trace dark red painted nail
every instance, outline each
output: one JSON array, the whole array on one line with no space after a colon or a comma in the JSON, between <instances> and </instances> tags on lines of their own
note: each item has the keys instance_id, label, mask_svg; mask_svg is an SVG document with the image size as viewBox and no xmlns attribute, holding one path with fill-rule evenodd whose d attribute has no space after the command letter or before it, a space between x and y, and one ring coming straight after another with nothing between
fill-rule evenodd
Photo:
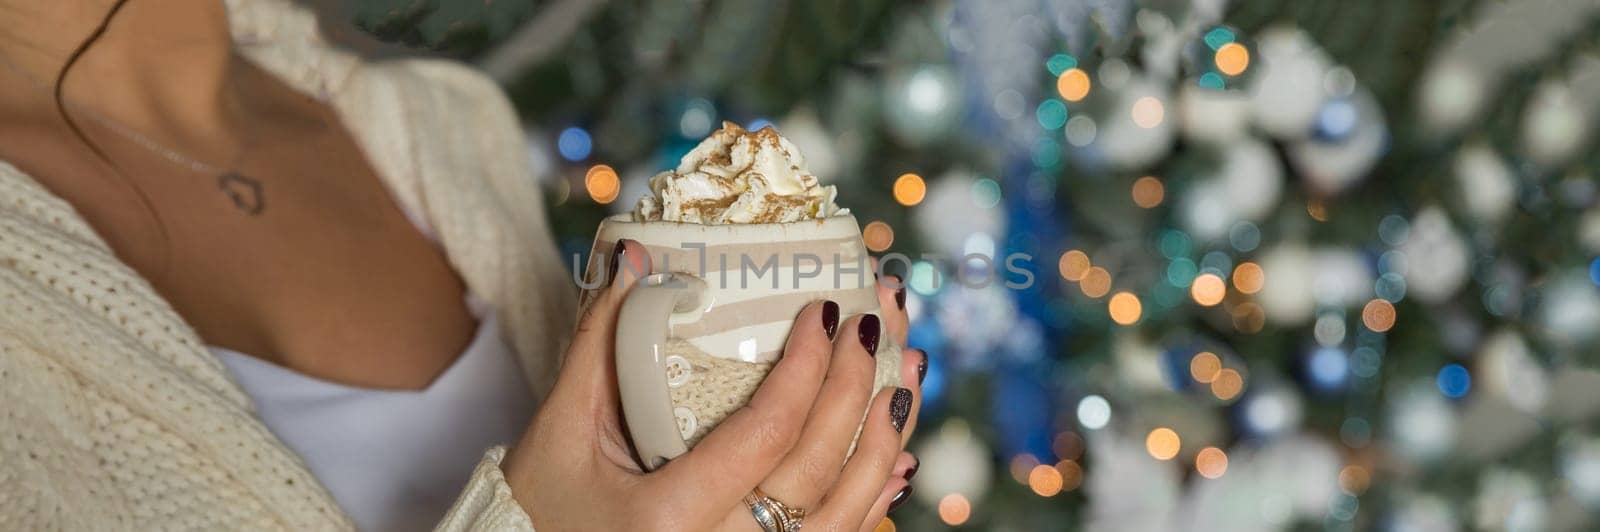
<instances>
[{"instance_id":1,"label":"dark red painted nail","mask_svg":"<svg viewBox=\"0 0 1600 532\"><path fill-rule=\"evenodd\" d=\"M865 314L862 318L858 325L858 337L863 347L868 351L869 355L875 356L878 348L881 328L880 320L877 315L869 314Z\"/></svg>"},{"instance_id":2,"label":"dark red painted nail","mask_svg":"<svg viewBox=\"0 0 1600 532\"><path fill-rule=\"evenodd\" d=\"M608 273L608 285L615 280L620 264L620 259L625 250L625 240L619 238L609 260Z\"/></svg>"},{"instance_id":3,"label":"dark red painted nail","mask_svg":"<svg viewBox=\"0 0 1600 532\"><path fill-rule=\"evenodd\" d=\"M905 281L898 275L892 275L895 277L897 288L895 296L895 300L899 309L904 310L905 308L907 295Z\"/></svg>"},{"instance_id":4,"label":"dark red painted nail","mask_svg":"<svg viewBox=\"0 0 1600 532\"><path fill-rule=\"evenodd\" d=\"M928 369L928 357L926 351L920 353L922 356L918 363L917 369L918 381L919 386L924 384Z\"/></svg>"},{"instance_id":5,"label":"dark red painted nail","mask_svg":"<svg viewBox=\"0 0 1600 532\"><path fill-rule=\"evenodd\" d=\"M891 421L897 433L902 432L908 420L912 403L913 396L911 391L905 388L897 388L891 400L890 411Z\"/></svg>"},{"instance_id":6,"label":"dark red painted nail","mask_svg":"<svg viewBox=\"0 0 1600 532\"><path fill-rule=\"evenodd\" d=\"M915 476L918 471L920 467L920 460L914 456L914 462L912 466L907 470L903 478L909 481Z\"/></svg>"},{"instance_id":7,"label":"dark red painted nail","mask_svg":"<svg viewBox=\"0 0 1600 532\"><path fill-rule=\"evenodd\" d=\"M914 489L908 484L898 492L896 494L891 500L889 507L889 512L893 511L905 503Z\"/></svg>"},{"instance_id":8,"label":"dark red painted nail","mask_svg":"<svg viewBox=\"0 0 1600 532\"><path fill-rule=\"evenodd\" d=\"M822 325L830 341L835 337L840 316L840 310L838 304L833 301L829 300L824 302L822 310Z\"/></svg>"}]
</instances>

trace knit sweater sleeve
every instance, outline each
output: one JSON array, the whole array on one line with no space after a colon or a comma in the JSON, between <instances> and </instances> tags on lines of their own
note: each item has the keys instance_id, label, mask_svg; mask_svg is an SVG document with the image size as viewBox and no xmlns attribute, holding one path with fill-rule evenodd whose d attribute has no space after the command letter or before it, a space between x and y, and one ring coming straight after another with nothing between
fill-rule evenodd
<instances>
[{"instance_id":1,"label":"knit sweater sleeve","mask_svg":"<svg viewBox=\"0 0 1600 532\"><path fill-rule=\"evenodd\" d=\"M502 446L489 450L478 464L464 491L436 528L437 532L498 531L512 530L533 532L534 528L529 517L513 497L511 489L504 477L500 464L506 453L506 448Z\"/></svg>"}]
</instances>

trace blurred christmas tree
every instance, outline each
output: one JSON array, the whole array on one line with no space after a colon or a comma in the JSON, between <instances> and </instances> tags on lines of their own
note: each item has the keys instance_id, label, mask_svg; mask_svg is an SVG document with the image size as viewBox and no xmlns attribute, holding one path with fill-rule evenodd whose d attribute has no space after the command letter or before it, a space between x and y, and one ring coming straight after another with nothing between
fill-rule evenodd
<instances>
[{"instance_id":1,"label":"blurred christmas tree","mask_svg":"<svg viewBox=\"0 0 1600 532\"><path fill-rule=\"evenodd\" d=\"M370 31L477 60L503 81L526 117L557 230L567 252L583 251L600 216L630 208L650 174L667 167L721 120L775 125L804 151L814 173L837 184L875 251L942 255L913 265L913 343L934 355L918 452L926 465L916 480L920 503L893 516L902 529L933 530L951 524L994 530L1591 529L1600 510L1600 262L1600 145L1600 4L1591 0L1355 0L1342 2L1209 0L682 2L364 0L355 16ZM1037 282L1027 290L932 285L929 273L974 274L1011 252L1031 255Z\"/></svg>"}]
</instances>

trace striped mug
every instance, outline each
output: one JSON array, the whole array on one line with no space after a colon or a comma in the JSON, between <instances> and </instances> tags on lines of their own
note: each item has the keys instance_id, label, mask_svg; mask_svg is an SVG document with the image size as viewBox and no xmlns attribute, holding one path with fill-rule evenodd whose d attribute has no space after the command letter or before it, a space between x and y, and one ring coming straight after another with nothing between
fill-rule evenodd
<instances>
[{"instance_id":1,"label":"striped mug","mask_svg":"<svg viewBox=\"0 0 1600 532\"><path fill-rule=\"evenodd\" d=\"M727 416L747 402L780 356L797 314L811 301L827 299L839 304L841 320L859 314L880 312L873 273L856 219L848 215L786 223L708 225L661 221L635 221L627 213L606 218L598 229L587 271L587 279L607 279L611 252L619 239L633 239L649 250L651 269L626 297L618 318L615 349L616 369L624 419L643 466L653 470L686 451ZM876 356L875 390L897 385L902 349L885 336ZM585 305L599 287L584 292Z\"/></svg>"}]
</instances>

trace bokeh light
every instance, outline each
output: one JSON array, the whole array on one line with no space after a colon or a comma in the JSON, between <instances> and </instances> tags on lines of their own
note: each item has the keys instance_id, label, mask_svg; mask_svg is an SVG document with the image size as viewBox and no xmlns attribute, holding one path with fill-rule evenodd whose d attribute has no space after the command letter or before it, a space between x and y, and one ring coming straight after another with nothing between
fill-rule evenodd
<instances>
[{"instance_id":1,"label":"bokeh light","mask_svg":"<svg viewBox=\"0 0 1600 532\"><path fill-rule=\"evenodd\" d=\"M1092 266L1091 262L1087 254L1079 250L1074 249L1063 253L1058 262L1060 274L1063 278L1069 281L1079 281L1084 279Z\"/></svg>"},{"instance_id":2,"label":"bokeh light","mask_svg":"<svg viewBox=\"0 0 1600 532\"><path fill-rule=\"evenodd\" d=\"M1046 67L1052 76L1059 76L1067 70L1077 66L1077 61L1073 56L1062 53L1057 53L1050 57L1046 62Z\"/></svg>"},{"instance_id":3,"label":"bokeh light","mask_svg":"<svg viewBox=\"0 0 1600 532\"><path fill-rule=\"evenodd\" d=\"M1237 370L1230 368L1225 368L1218 372L1216 376L1211 383L1211 391L1216 398L1225 401L1231 400L1237 397L1243 391L1244 385L1244 381L1242 376Z\"/></svg>"},{"instance_id":4,"label":"bokeh light","mask_svg":"<svg viewBox=\"0 0 1600 532\"><path fill-rule=\"evenodd\" d=\"M1083 294L1092 298L1097 298L1102 297L1109 293L1112 282L1112 278L1107 270L1098 266L1092 266L1085 274L1079 285Z\"/></svg>"},{"instance_id":5,"label":"bokeh light","mask_svg":"<svg viewBox=\"0 0 1600 532\"><path fill-rule=\"evenodd\" d=\"M601 164L591 167L585 174L585 189L592 199L599 204L608 204L614 201L619 195L621 186L619 177L615 170L608 165Z\"/></svg>"},{"instance_id":6,"label":"bokeh light","mask_svg":"<svg viewBox=\"0 0 1600 532\"><path fill-rule=\"evenodd\" d=\"M1193 356L1190 361L1190 373L1192 378L1197 382L1207 384L1213 382L1221 370L1222 366L1220 358L1216 355L1210 352L1200 352Z\"/></svg>"},{"instance_id":7,"label":"bokeh light","mask_svg":"<svg viewBox=\"0 0 1600 532\"><path fill-rule=\"evenodd\" d=\"M1079 423L1087 429L1096 430L1104 427L1108 424L1112 414L1110 404L1104 397L1097 395L1088 395L1078 402L1076 411Z\"/></svg>"},{"instance_id":8,"label":"bokeh light","mask_svg":"<svg viewBox=\"0 0 1600 532\"><path fill-rule=\"evenodd\" d=\"M1130 325L1138 321L1142 314L1142 304L1137 296L1129 292L1124 291L1114 295L1109 302L1108 310L1113 321L1121 325Z\"/></svg>"},{"instance_id":9,"label":"bokeh light","mask_svg":"<svg viewBox=\"0 0 1600 532\"><path fill-rule=\"evenodd\" d=\"M1054 130L1062 128L1065 124L1068 118L1068 111L1066 106L1061 100L1053 98L1049 98L1040 103L1036 110L1036 119L1042 128L1049 130Z\"/></svg>"},{"instance_id":10,"label":"bokeh light","mask_svg":"<svg viewBox=\"0 0 1600 532\"><path fill-rule=\"evenodd\" d=\"M1069 492L1074 490L1081 486L1084 476L1082 467L1074 460L1068 459L1057 463L1056 468L1060 473L1062 480L1062 492Z\"/></svg>"},{"instance_id":11,"label":"bokeh light","mask_svg":"<svg viewBox=\"0 0 1600 532\"><path fill-rule=\"evenodd\" d=\"M1181 447L1181 442L1178 434L1170 428L1162 427L1153 430L1147 435L1146 442L1147 452L1154 458L1161 460L1170 460L1177 456Z\"/></svg>"},{"instance_id":12,"label":"bokeh light","mask_svg":"<svg viewBox=\"0 0 1600 532\"><path fill-rule=\"evenodd\" d=\"M926 195L927 187L922 177L914 173L906 173L897 178L893 186L893 194L897 202L905 206L914 206L922 202Z\"/></svg>"},{"instance_id":13,"label":"bokeh light","mask_svg":"<svg viewBox=\"0 0 1600 532\"><path fill-rule=\"evenodd\" d=\"M1360 496L1367 490L1370 485L1370 472L1364 467L1357 465L1349 465L1342 468L1338 476L1338 484L1340 489L1345 493L1352 496Z\"/></svg>"},{"instance_id":14,"label":"bokeh light","mask_svg":"<svg viewBox=\"0 0 1600 532\"><path fill-rule=\"evenodd\" d=\"M1236 76L1245 71L1250 61L1250 53L1246 47L1236 42L1230 42L1217 49L1214 59L1218 71L1230 76Z\"/></svg>"},{"instance_id":15,"label":"bokeh light","mask_svg":"<svg viewBox=\"0 0 1600 532\"><path fill-rule=\"evenodd\" d=\"M1236 289L1242 294L1257 294L1264 286L1265 278L1264 271L1258 264L1251 262L1241 262L1233 271L1232 280Z\"/></svg>"},{"instance_id":16,"label":"bokeh light","mask_svg":"<svg viewBox=\"0 0 1600 532\"><path fill-rule=\"evenodd\" d=\"M1131 192L1134 203L1141 208L1153 208L1161 204L1165 195L1165 188L1160 179L1152 176L1144 176L1134 182Z\"/></svg>"},{"instance_id":17,"label":"bokeh light","mask_svg":"<svg viewBox=\"0 0 1600 532\"><path fill-rule=\"evenodd\" d=\"M1052 449L1058 458L1069 460L1075 460L1081 456L1085 449L1085 442L1076 432L1067 431L1058 434L1053 442Z\"/></svg>"},{"instance_id":18,"label":"bokeh light","mask_svg":"<svg viewBox=\"0 0 1600 532\"><path fill-rule=\"evenodd\" d=\"M892 246L895 237L893 228L883 221L873 221L868 223L862 232L863 241L869 250L875 252L881 252L886 250Z\"/></svg>"},{"instance_id":19,"label":"bokeh light","mask_svg":"<svg viewBox=\"0 0 1600 532\"><path fill-rule=\"evenodd\" d=\"M998 183L992 179L984 178L976 181L972 187L973 200L979 207L988 208L992 208L999 204L1001 197L1001 189Z\"/></svg>"},{"instance_id":20,"label":"bokeh light","mask_svg":"<svg viewBox=\"0 0 1600 532\"><path fill-rule=\"evenodd\" d=\"M1202 306L1210 307L1221 303L1226 295L1226 285L1220 276L1212 273L1205 273L1196 277L1191 286L1191 296L1196 303Z\"/></svg>"},{"instance_id":21,"label":"bokeh light","mask_svg":"<svg viewBox=\"0 0 1600 532\"><path fill-rule=\"evenodd\" d=\"M1013 457L1010 463L1009 468L1010 473L1016 482L1026 485L1029 481L1029 477L1034 467L1040 464L1039 460L1033 455L1029 453L1022 453Z\"/></svg>"},{"instance_id":22,"label":"bokeh light","mask_svg":"<svg viewBox=\"0 0 1600 532\"><path fill-rule=\"evenodd\" d=\"M1070 102L1077 102L1086 97L1090 90L1091 84L1089 76L1084 70L1077 68L1072 68L1063 72L1057 79L1057 90L1061 97Z\"/></svg>"},{"instance_id":23,"label":"bokeh light","mask_svg":"<svg viewBox=\"0 0 1600 532\"><path fill-rule=\"evenodd\" d=\"M1203 40L1210 49L1214 51L1229 43L1235 42L1236 37L1235 33L1227 27L1216 27L1209 31L1203 36Z\"/></svg>"},{"instance_id":24,"label":"bokeh light","mask_svg":"<svg viewBox=\"0 0 1600 532\"><path fill-rule=\"evenodd\" d=\"M1225 474L1228 467L1228 458L1225 452L1216 447L1206 447L1196 455L1195 466L1198 473L1203 477L1210 479L1219 478Z\"/></svg>"},{"instance_id":25,"label":"bokeh light","mask_svg":"<svg viewBox=\"0 0 1600 532\"><path fill-rule=\"evenodd\" d=\"M971 504L963 494L953 493L943 497L938 504L938 511L941 521L950 526L958 526L967 522L971 514Z\"/></svg>"},{"instance_id":26,"label":"bokeh light","mask_svg":"<svg viewBox=\"0 0 1600 532\"><path fill-rule=\"evenodd\" d=\"M1471 375L1465 367L1459 364L1450 364L1440 369L1436 379L1437 388L1446 396L1452 398L1460 398L1466 396L1471 387Z\"/></svg>"},{"instance_id":27,"label":"bokeh light","mask_svg":"<svg viewBox=\"0 0 1600 532\"><path fill-rule=\"evenodd\" d=\"M1164 106L1160 100L1151 96L1146 96L1136 100L1131 109L1131 116L1134 123L1141 128L1148 129L1158 126L1164 118Z\"/></svg>"},{"instance_id":28,"label":"bokeh light","mask_svg":"<svg viewBox=\"0 0 1600 532\"><path fill-rule=\"evenodd\" d=\"M562 157L570 161L581 161L590 155L592 148L591 138L587 131L577 127L568 127L559 134L557 141L558 151Z\"/></svg>"},{"instance_id":29,"label":"bokeh light","mask_svg":"<svg viewBox=\"0 0 1600 532\"><path fill-rule=\"evenodd\" d=\"M1239 304L1230 311L1235 329L1245 333L1255 333L1260 331L1265 327L1266 315L1264 308L1252 301L1248 301Z\"/></svg>"},{"instance_id":30,"label":"bokeh light","mask_svg":"<svg viewBox=\"0 0 1600 532\"><path fill-rule=\"evenodd\" d=\"M1394 325L1397 317L1396 310L1393 304L1380 298L1369 301L1362 310L1362 321L1367 328L1375 332L1388 332Z\"/></svg>"},{"instance_id":31,"label":"bokeh light","mask_svg":"<svg viewBox=\"0 0 1600 532\"><path fill-rule=\"evenodd\" d=\"M1310 217L1319 222L1327 222L1329 219L1328 209L1326 203L1319 199L1312 199L1307 202L1307 212Z\"/></svg>"},{"instance_id":32,"label":"bokeh light","mask_svg":"<svg viewBox=\"0 0 1600 532\"><path fill-rule=\"evenodd\" d=\"M1060 471L1053 466L1040 464L1031 469L1028 479L1028 484L1031 490L1038 495L1045 497L1055 496L1062 491L1063 483L1063 478Z\"/></svg>"}]
</instances>

